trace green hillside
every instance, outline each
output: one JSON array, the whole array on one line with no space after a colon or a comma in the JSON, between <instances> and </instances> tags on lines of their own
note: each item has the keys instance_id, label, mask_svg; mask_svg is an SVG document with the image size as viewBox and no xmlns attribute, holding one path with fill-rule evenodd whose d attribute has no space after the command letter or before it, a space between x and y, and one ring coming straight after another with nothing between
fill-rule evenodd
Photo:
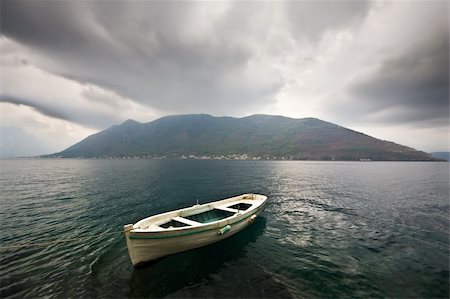
<instances>
[{"instance_id":1,"label":"green hillside","mask_svg":"<svg viewBox=\"0 0 450 299\"><path fill-rule=\"evenodd\" d=\"M381 160L423 161L434 160L429 154L390 142L380 140L340 126L314 118L294 119L280 116L254 115L242 118L216 117L203 115L185 115L164 117L149 123L144 124L129 120L120 125L112 127L90 136L60 153L56 153L47 157L137 157L196 158L239 158L260 159L331 160L358 160L362 159Z\"/></svg>"}]
</instances>

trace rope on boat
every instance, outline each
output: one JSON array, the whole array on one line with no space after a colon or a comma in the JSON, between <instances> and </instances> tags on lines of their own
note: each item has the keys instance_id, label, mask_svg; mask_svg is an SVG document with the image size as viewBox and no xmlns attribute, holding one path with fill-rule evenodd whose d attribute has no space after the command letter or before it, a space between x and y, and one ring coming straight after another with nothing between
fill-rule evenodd
<instances>
[{"instance_id":1,"label":"rope on boat","mask_svg":"<svg viewBox=\"0 0 450 299\"><path fill-rule=\"evenodd\" d=\"M120 234L118 233L123 234L123 230L119 231L118 231L106 233L100 233L93 235L87 236L83 236L72 238L65 239L55 240L44 242L36 242L26 243L14 244L2 246L0 246L0 251L5 251L14 249L18 249L32 247L42 247L49 246L49 245L62 243L73 242L83 240L87 240L95 237L109 235Z\"/></svg>"}]
</instances>

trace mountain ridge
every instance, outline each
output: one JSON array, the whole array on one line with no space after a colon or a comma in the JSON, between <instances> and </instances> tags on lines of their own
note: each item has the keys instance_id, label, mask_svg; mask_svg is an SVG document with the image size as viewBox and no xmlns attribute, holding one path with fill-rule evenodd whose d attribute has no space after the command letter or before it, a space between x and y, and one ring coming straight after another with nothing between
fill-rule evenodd
<instances>
[{"instance_id":1,"label":"mountain ridge","mask_svg":"<svg viewBox=\"0 0 450 299\"><path fill-rule=\"evenodd\" d=\"M119 125L113 126L86 138L63 151L44 157L83 157L88 158L99 157L103 158L112 157L183 158L187 157L230 158L308 160L361 160L436 161L431 155L392 142L380 140L359 132L315 118L302 118L298 119L275 115L256 114L240 118L228 117L216 117L205 114L168 115L147 123L142 123L132 120L128 120Z\"/></svg>"}]
</instances>

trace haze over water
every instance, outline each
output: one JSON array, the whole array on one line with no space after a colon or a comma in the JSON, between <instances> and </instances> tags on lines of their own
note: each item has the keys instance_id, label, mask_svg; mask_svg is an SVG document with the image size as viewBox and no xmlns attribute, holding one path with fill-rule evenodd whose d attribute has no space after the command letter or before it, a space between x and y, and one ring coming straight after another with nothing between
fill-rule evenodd
<instances>
[{"instance_id":1,"label":"haze over water","mask_svg":"<svg viewBox=\"0 0 450 299\"><path fill-rule=\"evenodd\" d=\"M449 163L354 162L208 161L172 160L62 160L0 160L0 202L1 246L75 238L70 242L49 244L45 246L2 250L0 260L1 298L44 297L184 297L353 298L357 297L436 298L449 297ZM266 209L253 225L236 235L213 245L168 257L144 268L134 269L130 263L122 231L124 224L133 223L147 216L192 205L198 197L201 203L252 192L268 195L269 201Z\"/></svg>"}]
</instances>

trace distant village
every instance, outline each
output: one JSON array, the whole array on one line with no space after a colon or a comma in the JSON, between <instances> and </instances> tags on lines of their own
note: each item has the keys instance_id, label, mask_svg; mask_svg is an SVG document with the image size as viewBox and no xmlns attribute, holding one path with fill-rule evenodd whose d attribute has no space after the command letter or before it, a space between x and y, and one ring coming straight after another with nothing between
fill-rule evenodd
<instances>
[{"instance_id":1,"label":"distant village","mask_svg":"<svg viewBox=\"0 0 450 299\"><path fill-rule=\"evenodd\" d=\"M96 159L153 159L157 160L162 159L171 159L194 160L296 160L296 157L291 156L289 157L263 156L265 157L255 156L251 156L247 154L239 154L217 155L203 155L199 156L195 155L177 155L176 154L167 156L165 155L161 156L147 155L123 156L105 156L93 157Z\"/></svg>"},{"instance_id":2,"label":"distant village","mask_svg":"<svg viewBox=\"0 0 450 299\"><path fill-rule=\"evenodd\" d=\"M217 155L184 155L172 154L170 155L143 155L123 156L119 155L117 156L107 155L92 157L76 157L79 158L104 159L144 159L159 160L170 159L193 160L275 160L280 161L287 160L285 161L296 160L320 160L329 161L342 160L333 158L335 157L320 156L311 154L307 156L253 156L246 154L239 154ZM369 162L373 160L365 158L353 159L355 161ZM60 156L54 156L50 158L63 158ZM352 160L352 159L345 159L348 160Z\"/></svg>"}]
</instances>

